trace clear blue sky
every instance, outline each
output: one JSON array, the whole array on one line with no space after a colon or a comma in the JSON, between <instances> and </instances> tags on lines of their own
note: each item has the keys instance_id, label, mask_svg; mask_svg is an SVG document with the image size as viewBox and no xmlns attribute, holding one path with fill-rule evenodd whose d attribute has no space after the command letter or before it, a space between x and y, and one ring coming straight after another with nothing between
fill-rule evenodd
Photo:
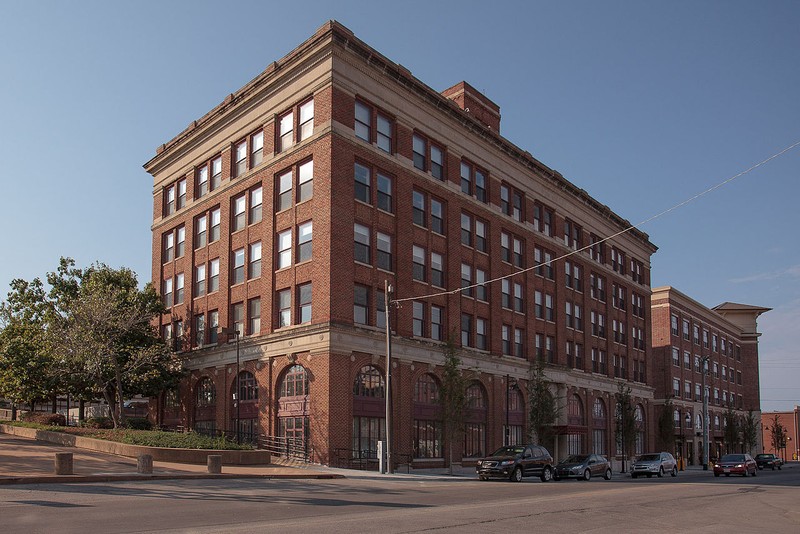
<instances>
[{"instance_id":1,"label":"clear blue sky","mask_svg":"<svg viewBox=\"0 0 800 534\"><path fill-rule=\"evenodd\" d=\"M800 140L800 1L549 2L317 1L290 2L0 1L3 30L0 34L0 178L2 187L0 284L4 289L14 277L33 278L55 268L60 255L73 256L81 266L96 261L134 269L142 282L150 279L152 182L141 166L165 142L307 38L328 19L336 19L389 58L409 68L422 81L438 91L465 79L502 107L502 134L635 224L726 179ZM760 318L762 409L787 409L800 402L800 255L799 246L800 146L728 185L643 227L660 249L653 258L653 285L672 285L709 307L729 300L774 308Z\"/></svg>"}]
</instances>

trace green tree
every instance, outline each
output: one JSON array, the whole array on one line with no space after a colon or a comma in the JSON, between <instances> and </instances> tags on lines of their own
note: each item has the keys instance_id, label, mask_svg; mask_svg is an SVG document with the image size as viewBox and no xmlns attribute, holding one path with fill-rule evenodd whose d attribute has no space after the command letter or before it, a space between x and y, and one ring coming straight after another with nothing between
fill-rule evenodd
<instances>
[{"instance_id":1,"label":"green tree","mask_svg":"<svg viewBox=\"0 0 800 534\"><path fill-rule=\"evenodd\" d=\"M102 264L96 264L85 270L74 269L72 260L62 260L59 271L48 278L54 288L51 293L58 312L49 330L56 353L70 368L78 370L78 376L96 392L102 395L110 405L115 427L124 424L124 413L121 409L126 395L139 394L150 395L174 385L180 375L180 363L161 340L152 324L153 319L164 311L160 298L150 284L140 291L135 273L126 268L114 269Z\"/></svg>"},{"instance_id":2,"label":"green tree","mask_svg":"<svg viewBox=\"0 0 800 534\"><path fill-rule=\"evenodd\" d=\"M731 405L729 405L724 415L724 422L725 426L723 435L726 446L729 453L735 452L736 448L740 441L740 427L739 418Z\"/></svg>"},{"instance_id":3,"label":"green tree","mask_svg":"<svg viewBox=\"0 0 800 534\"><path fill-rule=\"evenodd\" d=\"M544 362L538 359L530 364L527 384L529 400L528 420L531 442L538 443L553 451L554 426L560 411L556 397L551 390L551 383L546 379Z\"/></svg>"},{"instance_id":4,"label":"green tree","mask_svg":"<svg viewBox=\"0 0 800 534\"><path fill-rule=\"evenodd\" d=\"M752 453L758 441L758 421L754 414L752 408L742 420L741 425L742 442L745 449L748 453Z\"/></svg>"},{"instance_id":5,"label":"green tree","mask_svg":"<svg viewBox=\"0 0 800 534\"><path fill-rule=\"evenodd\" d=\"M21 403L27 403L31 406L35 402L52 396L59 388L62 376L54 362L50 348L47 343L46 329L47 307L45 303L45 291L42 283L38 278L30 282L19 279L13 280L6 300L0 307L0 396L11 400L14 407Z\"/></svg>"},{"instance_id":6,"label":"green tree","mask_svg":"<svg viewBox=\"0 0 800 534\"><path fill-rule=\"evenodd\" d=\"M660 413L657 424L657 437L661 449L675 453L675 433L674 406L671 398L668 398L665 402Z\"/></svg>"},{"instance_id":7,"label":"green tree","mask_svg":"<svg viewBox=\"0 0 800 534\"><path fill-rule=\"evenodd\" d=\"M443 423L444 437L448 447L449 473L453 475L453 455L454 443L463 435L464 423L464 413L466 402L466 393L467 381L461 369L461 361L457 353L455 344L450 340L444 345L444 362L439 399L441 407L441 414Z\"/></svg>"},{"instance_id":8,"label":"green tree","mask_svg":"<svg viewBox=\"0 0 800 534\"><path fill-rule=\"evenodd\" d=\"M616 394L617 403L615 412L616 426L615 434L616 442L622 449L623 463L626 458L630 456L635 447L637 427L636 427L635 410L631 395L631 388L621 381L618 384L618 391Z\"/></svg>"},{"instance_id":9,"label":"green tree","mask_svg":"<svg viewBox=\"0 0 800 534\"><path fill-rule=\"evenodd\" d=\"M771 445L777 457L780 453L780 450L784 448L786 444L787 432L786 428L780 423L778 414L775 414L773 419L769 428Z\"/></svg>"}]
</instances>

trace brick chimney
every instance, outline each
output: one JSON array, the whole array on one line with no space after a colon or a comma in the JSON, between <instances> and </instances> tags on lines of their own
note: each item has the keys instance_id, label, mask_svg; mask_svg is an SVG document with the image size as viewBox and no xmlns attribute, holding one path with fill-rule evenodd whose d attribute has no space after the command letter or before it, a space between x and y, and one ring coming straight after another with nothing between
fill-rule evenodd
<instances>
[{"instance_id":1,"label":"brick chimney","mask_svg":"<svg viewBox=\"0 0 800 534\"><path fill-rule=\"evenodd\" d=\"M500 107L478 91L466 82L463 81L441 92L441 94L454 102L474 119L491 129L499 133L500 129Z\"/></svg>"}]
</instances>

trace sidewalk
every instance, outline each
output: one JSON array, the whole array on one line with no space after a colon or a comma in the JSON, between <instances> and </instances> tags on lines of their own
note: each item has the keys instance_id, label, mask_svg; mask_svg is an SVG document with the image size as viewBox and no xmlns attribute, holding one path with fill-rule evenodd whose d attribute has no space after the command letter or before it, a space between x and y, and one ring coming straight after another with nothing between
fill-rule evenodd
<instances>
[{"instance_id":1,"label":"sidewalk","mask_svg":"<svg viewBox=\"0 0 800 534\"><path fill-rule=\"evenodd\" d=\"M170 479L225 478L305 479L342 478L344 477L323 467L301 465L293 466L276 465L258 466L223 466L221 474L209 474L206 465L183 464L162 462L154 462L152 474L138 474L136 459L69 447L64 447L40 441L0 433L0 485L11 484L97 482ZM54 460L56 452L69 452L73 454L73 475L54 475Z\"/></svg>"}]
</instances>

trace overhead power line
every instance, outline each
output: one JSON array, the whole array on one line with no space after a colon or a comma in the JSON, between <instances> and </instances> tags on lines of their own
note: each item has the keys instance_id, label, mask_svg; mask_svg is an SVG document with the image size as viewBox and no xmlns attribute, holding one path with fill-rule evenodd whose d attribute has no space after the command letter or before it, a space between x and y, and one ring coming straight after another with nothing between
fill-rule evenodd
<instances>
[{"instance_id":1,"label":"overhead power line","mask_svg":"<svg viewBox=\"0 0 800 534\"><path fill-rule=\"evenodd\" d=\"M800 145L799 140L763 160L709 188L692 196L681 202L654 215L636 224L630 226L620 231L588 245L534 266L518 270L511 274L488 280L484 282L423 295L392 300L391 303L398 305L403 302L433 298L439 296L455 294L482 286L487 286L493 283L519 275L544 266L549 266L558 261L569 257L627 233L690 203L705 195L710 193L747 174L761 166L779 157Z\"/></svg>"}]
</instances>

